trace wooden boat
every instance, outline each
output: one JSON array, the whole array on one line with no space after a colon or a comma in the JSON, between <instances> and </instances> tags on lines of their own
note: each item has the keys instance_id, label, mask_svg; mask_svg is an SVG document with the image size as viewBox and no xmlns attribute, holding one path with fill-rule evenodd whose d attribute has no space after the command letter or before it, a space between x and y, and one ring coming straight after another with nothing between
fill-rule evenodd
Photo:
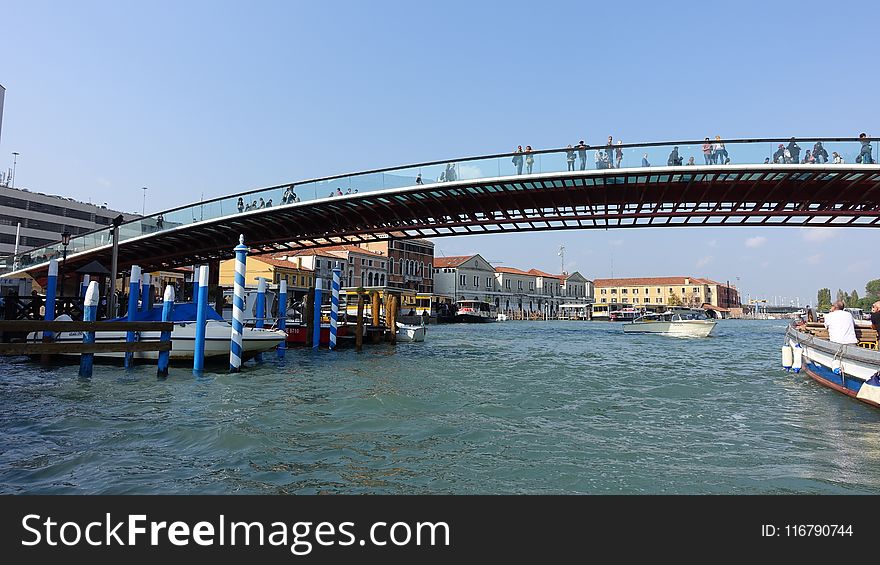
<instances>
[{"instance_id":1,"label":"wooden boat","mask_svg":"<svg viewBox=\"0 0 880 565\"><path fill-rule=\"evenodd\" d=\"M880 355L877 332L871 328L855 325L857 345L844 345L829 341L827 331L821 321L788 326L782 351L784 368L798 372L802 370L815 381L832 389L871 405L880 407Z\"/></svg>"}]
</instances>

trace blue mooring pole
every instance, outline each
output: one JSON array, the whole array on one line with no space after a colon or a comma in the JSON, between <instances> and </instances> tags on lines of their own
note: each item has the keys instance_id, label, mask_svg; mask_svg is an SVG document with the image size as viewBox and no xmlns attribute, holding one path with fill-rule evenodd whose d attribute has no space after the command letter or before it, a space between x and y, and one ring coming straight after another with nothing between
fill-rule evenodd
<instances>
[{"instance_id":1,"label":"blue mooring pole","mask_svg":"<svg viewBox=\"0 0 880 565\"><path fill-rule=\"evenodd\" d=\"M163 300L162 321L167 322L173 321L173 310L175 297L175 293L173 285L169 284L165 288ZM160 351L158 357L157 378L167 378L170 355L170 351ZM163 331L160 336L160 341L164 343L171 340L171 332Z\"/></svg>"},{"instance_id":2,"label":"blue mooring pole","mask_svg":"<svg viewBox=\"0 0 880 565\"><path fill-rule=\"evenodd\" d=\"M206 326L206 317L208 293L208 284L209 268L206 264L199 267L197 302L197 314L195 338L194 350L193 371L193 376L199 376L203 373L204 367L205 334Z\"/></svg>"},{"instance_id":3,"label":"blue mooring pole","mask_svg":"<svg viewBox=\"0 0 880 565\"><path fill-rule=\"evenodd\" d=\"M192 268L192 301L194 305L197 304L198 291L199 265L193 265Z\"/></svg>"},{"instance_id":4,"label":"blue mooring pole","mask_svg":"<svg viewBox=\"0 0 880 565\"><path fill-rule=\"evenodd\" d=\"M136 319L141 273L141 268L134 264L131 268L129 291L128 311L127 318L129 322L134 322ZM133 364L133 352L125 352L124 364L125 368L131 368ZM126 334L126 342L136 342L135 332L129 330Z\"/></svg>"},{"instance_id":5,"label":"blue mooring pole","mask_svg":"<svg viewBox=\"0 0 880 565\"><path fill-rule=\"evenodd\" d=\"M90 284L90 275L84 273L80 290L80 297L85 297L87 291Z\"/></svg>"},{"instance_id":6,"label":"blue mooring pole","mask_svg":"<svg viewBox=\"0 0 880 565\"><path fill-rule=\"evenodd\" d=\"M339 302L340 282L341 270L337 268L332 269L331 304L330 330L329 341L329 348L332 350L337 347L337 336L338 318Z\"/></svg>"},{"instance_id":7,"label":"blue mooring pole","mask_svg":"<svg viewBox=\"0 0 880 565\"><path fill-rule=\"evenodd\" d=\"M255 306L255 328L261 329L264 328L264 322L266 314L266 292L267 280L263 277L258 277L258 285ZM260 364L263 361L261 352L255 356L255 361Z\"/></svg>"},{"instance_id":8,"label":"blue mooring pole","mask_svg":"<svg viewBox=\"0 0 880 565\"><path fill-rule=\"evenodd\" d=\"M230 372L234 373L240 371L242 360L242 340L244 313L245 281L246 263L248 248L244 243L244 235L240 235L239 244L234 250L236 256L235 263L233 304L232 333L230 343Z\"/></svg>"},{"instance_id":9,"label":"blue mooring pole","mask_svg":"<svg viewBox=\"0 0 880 565\"><path fill-rule=\"evenodd\" d=\"M314 316L313 317L314 324L313 331L313 349L318 349L320 344L321 322L321 318L322 288L323 282L322 278L318 277L315 280Z\"/></svg>"},{"instance_id":10,"label":"blue mooring pole","mask_svg":"<svg viewBox=\"0 0 880 565\"><path fill-rule=\"evenodd\" d=\"M150 298L151 294L151 276L147 273L143 273L142 277L141 296L141 311L148 311L152 306Z\"/></svg>"},{"instance_id":11,"label":"blue mooring pole","mask_svg":"<svg viewBox=\"0 0 880 565\"><path fill-rule=\"evenodd\" d=\"M90 283L86 292L84 300L83 319L84 322L95 322L97 314L97 307L100 300L99 286L97 280ZM93 373L93 365L94 353L81 353L79 376L83 378L91 378ZM83 344L95 344L95 331L85 331L83 334Z\"/></svg>"},{"instance_id":12,"label":"blue mooring pole","mask_svg":"<svg viewBox=\"0 0 880 565\"><path fill-rule=\"evenodd\" d=\"M286 280L281 280L279 284L279 296L277 306L277 325L278 329L286 333L286 321L287 299L287 284ZM284 358L286 347L286 338L277 346L278 358Z\"/></svg>"},{"instance_id":13,"label":"blue mooring pole","mask_svg":"<svg viewBox=\"0 0 880 565\"><path fill-rule=\"evenodd\" d=\"M58 272L58 263L56 259L52 259L49 263L48 278L46 289L45 312L44 321L53 321L55 317L55 312ZM46 331L42 333L44 338L51 338L54 333Z\"/></svg>"}]
</instances>

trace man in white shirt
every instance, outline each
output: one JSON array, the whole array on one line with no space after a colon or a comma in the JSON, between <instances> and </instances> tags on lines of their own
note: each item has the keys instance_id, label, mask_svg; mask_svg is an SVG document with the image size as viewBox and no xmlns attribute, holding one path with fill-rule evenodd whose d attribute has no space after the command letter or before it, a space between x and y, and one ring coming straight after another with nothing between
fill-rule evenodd
<instances>
[{"instance_id":1,"label":"man in white shirt","mask_svg":"<svg viewBox=\"0 0 880 565\"><path fill-rule=\"evenodd\" d=\"M824 324L829 333L829 340L834 343L854 345L858 342L856 336L854 326L854 320L851 314L844 310L845 306L840 300L833 303L830 313L824 315Z\"/></svg>"}]
</instances>

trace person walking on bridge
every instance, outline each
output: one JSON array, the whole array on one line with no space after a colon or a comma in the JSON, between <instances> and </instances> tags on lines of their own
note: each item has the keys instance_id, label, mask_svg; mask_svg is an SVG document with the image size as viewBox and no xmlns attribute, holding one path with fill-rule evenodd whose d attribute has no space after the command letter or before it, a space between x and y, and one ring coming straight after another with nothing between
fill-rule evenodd
<instances>
[{"instance_id":1,"label":"person walking on bridge","mask_svg":"<svg viewBox=\"0 0 880 565\"><path fill-rule=\"evenodd\" d=\"M567 148L566 153L567 171L574 171L575 157L575 152L570 143Z\"/></svg>"},{"instance_id":2,"label":"person walking on bridge","mask_svg":"<svg viewBox=\"0 0 880 565\"><path fill-rule=\"evenodd\" d=\"M607 160L608 164L608 168L613 168L612 161L614 157L614 146L613 139L611 135L609 135L607 141L605 153Z\"/></svg>"},{"instance_id":3,"label":"person walking on bridge","mask_svg":"<svg viewBox=\"0 0 880 565\"><path fill-rule=\"evenodd\" d=\"M532 153L532 149L530 145L527 145L525 151L525 159L527 170L527 174L532 174L533 167L534 161L534 157Z\"/></svg>"}]
</instances>

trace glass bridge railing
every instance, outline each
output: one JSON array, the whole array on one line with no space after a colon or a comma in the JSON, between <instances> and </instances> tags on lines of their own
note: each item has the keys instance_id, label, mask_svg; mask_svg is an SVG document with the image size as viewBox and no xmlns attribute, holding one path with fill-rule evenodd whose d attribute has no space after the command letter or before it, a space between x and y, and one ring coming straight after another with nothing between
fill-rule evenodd
<instances>
[{"instance_id":1,"label":"glass bridge railing","mask_svg":"<svg viewBox=\"0 0 880 565\"><path fill-rule=\"evenodd\" d=\"M876 164L880 158L877 140L853 138L798 138L750 140L707 139L701 141L637 144L617 143L536 151L529 153L512 153L427 163L299 182L260 189L168 210L125 223L120 226L120 242L191 224L237 214L245 214L270 207L295 205L302 202L411 186L519 175L536 175L559 172L619 168L656 167L699 165L788 164ZM0 269L0 273L22 269L62 257L64 249L60 242L22 253ZM69 255L111 244L110 229L104 229L71 238L67 251Z\"/></svg>"}]
</instances>

